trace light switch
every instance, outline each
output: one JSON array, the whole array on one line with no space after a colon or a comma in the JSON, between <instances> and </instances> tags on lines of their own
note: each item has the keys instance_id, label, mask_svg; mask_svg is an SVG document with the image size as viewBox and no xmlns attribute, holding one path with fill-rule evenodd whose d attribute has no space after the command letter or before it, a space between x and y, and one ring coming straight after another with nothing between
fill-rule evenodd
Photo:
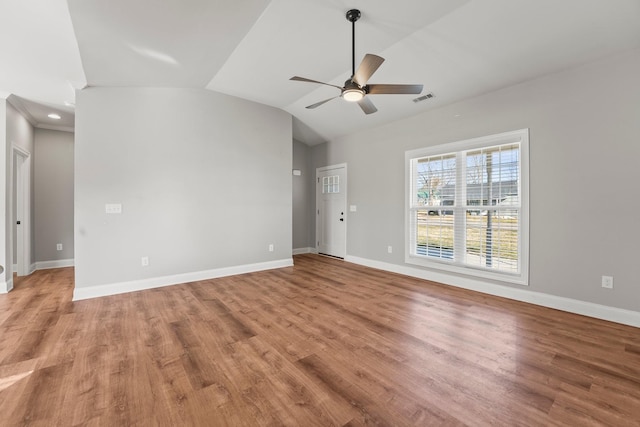
<instances>
[{"instance_id":1,"label":"light switch","mask_svg":"<svg viewBox=\"0 0 640 427\"><path fill-rule=\"evenodd\" d=\"M350 205L350 212L356 212L357 210L357 206L355 205Z\"/></svg>"},{"instance_id":2,"label":"light switch","mask_svg":"<svg viewBox=\"0 0 640 427\"><path fill-rule=\"evenodd\" d=\"M122 205L120 204L105 204L105 212L108 214L121 214L122 212Z\"/></svg>"}]
</instances>

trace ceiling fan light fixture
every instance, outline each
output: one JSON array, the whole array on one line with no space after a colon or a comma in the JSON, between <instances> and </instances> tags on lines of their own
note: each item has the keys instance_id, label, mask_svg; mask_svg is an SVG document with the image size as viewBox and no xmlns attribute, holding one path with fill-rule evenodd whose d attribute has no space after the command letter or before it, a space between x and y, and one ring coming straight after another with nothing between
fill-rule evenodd
<instances>
[{"instance_id":1,"label":"ceiling fan light fixture","mask_svg":"<svg viewBox=\"0 0 640 427\"><path fill-rule=\"evenodd\" d=\"M361 100L364 96L364 92L362 89L356 88L348 88L343 91L342 96L346 101L351 102L357 102Z\"/></svg>"}]
</instances>

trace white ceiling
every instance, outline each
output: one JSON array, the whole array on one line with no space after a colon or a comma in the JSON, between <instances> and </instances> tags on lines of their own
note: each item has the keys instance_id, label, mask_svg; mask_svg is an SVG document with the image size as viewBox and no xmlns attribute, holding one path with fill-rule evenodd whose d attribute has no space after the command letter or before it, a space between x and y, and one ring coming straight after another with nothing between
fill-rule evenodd
<instances>
[{"instance_id":1,"label":"white ceiling","mask_svg":"<svg viewBox=\"0 0 640 427\"><path fill-rule=\"evenodd\" d=\"M640 0L402 0L241 0L13 0L0 2L0 59L0 97L14 95L11 100L39 127L73 128L74 90L88 86L149 86L206 88L283 109L294 116L293 130L295 138L312 145L367 127L379 125L444 105L640 46ZM369 95L380 111L367 116L356 106L338 98L311 111L303 107L339 94L336 88L288 80L297 75L341 86L351 73L351 26L344 14L353 7L362 10L362 17L356 24L356 63L368 52L387 59L369 83L420 83L436 97L420 103L412 103L413 95ZM45 115L55 109L64 119L55 123Z\"/></svg>"}]
</instances>

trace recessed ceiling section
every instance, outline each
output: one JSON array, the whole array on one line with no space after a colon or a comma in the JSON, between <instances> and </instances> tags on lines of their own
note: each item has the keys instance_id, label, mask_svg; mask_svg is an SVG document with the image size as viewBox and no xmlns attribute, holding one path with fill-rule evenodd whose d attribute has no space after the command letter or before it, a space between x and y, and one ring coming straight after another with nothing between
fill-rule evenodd
<instances>
[{"instance_id":1,"label":"recessed ceiling section","mask_svg":"<svg viewBox=\"0 0 640 427\"><path fill-rule=\"evenodd\" d=\"M69 8L88 84L92 86L138 86L203 88L217 72L261 15L268 4L269 0L164 0L160 2L156 0L69 0Z\"/></svg>"},{"instance_id":2,"label":"recessed ceiling section","mask_svg":"<svg viewBox=\"0 0 640 427\"><path fill-rule=\"evenodd\" d=\"M62 106L52 103L39 102L19 97L15 95L11 95L7 99L33 126L39 128L73 132L75 125L75 112L72 107Z\"/></svg>"}]
</instances>

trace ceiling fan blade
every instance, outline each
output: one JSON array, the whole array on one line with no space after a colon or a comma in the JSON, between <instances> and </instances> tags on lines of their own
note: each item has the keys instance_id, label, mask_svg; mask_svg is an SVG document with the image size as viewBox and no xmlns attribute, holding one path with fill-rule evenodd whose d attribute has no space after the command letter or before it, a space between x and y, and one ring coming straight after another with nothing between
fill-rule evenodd
<instances>
[{"instance_id":1,"label":"ceiling fan blade","mask_svg":"<svg viewBox=\"0 0 640 427\"><path fill-rule=\"evenodd\" d=\"M368 94L420 94L423 89L423 85L419 84L415 85L395 84L371 84L373 85L368 85L366 89Z\"/></svg>"},{"instance_id":2,"label":"ceiling fan blade","mask_svg":"<svg viewBox=\"0 0 640 427\"><path fill-rule=\"evenodd\" d=\"M335 97L329 98L306 107L308 109L313 109L322 105L327 102L336 98L340 97L341 96L337 96Z\"/></svg>"},{"instance_id":3,"label":"ceiling fan blade","mask_svg":"<svg viewBox=\"0 0 640 427\"><path fill-rule=\"evenodd\" d=\"M362 87L366 84L369 79L375 72L385 60L381 57L373 54L366 54L353 76L352 81Z\"/></svg>"},{"instance_id":4,"label":"ceiling fan blade","mask_svg":"<svg viewBox=\"0 0 640 427\"><path fill-rule=\"evenodd\" d=\"M358 104L364 112L366 115L374 113L378 111L374 104L372 103L370 99L365 96L359 102L358 100Z\"/></svg>"},{"instance_id":5,"label":"ceiling fan blade","mask_svg":"<svg viewBox=\"0 0 640 427\"><path fill-rule=\"evenodd\" d=\"M295 76L291 78L290 79L290 80L297 81L305 82L314 83L325 85L337 88L341 90L342 92L343 88L342 87L335 85L318 81L301 77Z\"/></svg>"}]
</instances>

